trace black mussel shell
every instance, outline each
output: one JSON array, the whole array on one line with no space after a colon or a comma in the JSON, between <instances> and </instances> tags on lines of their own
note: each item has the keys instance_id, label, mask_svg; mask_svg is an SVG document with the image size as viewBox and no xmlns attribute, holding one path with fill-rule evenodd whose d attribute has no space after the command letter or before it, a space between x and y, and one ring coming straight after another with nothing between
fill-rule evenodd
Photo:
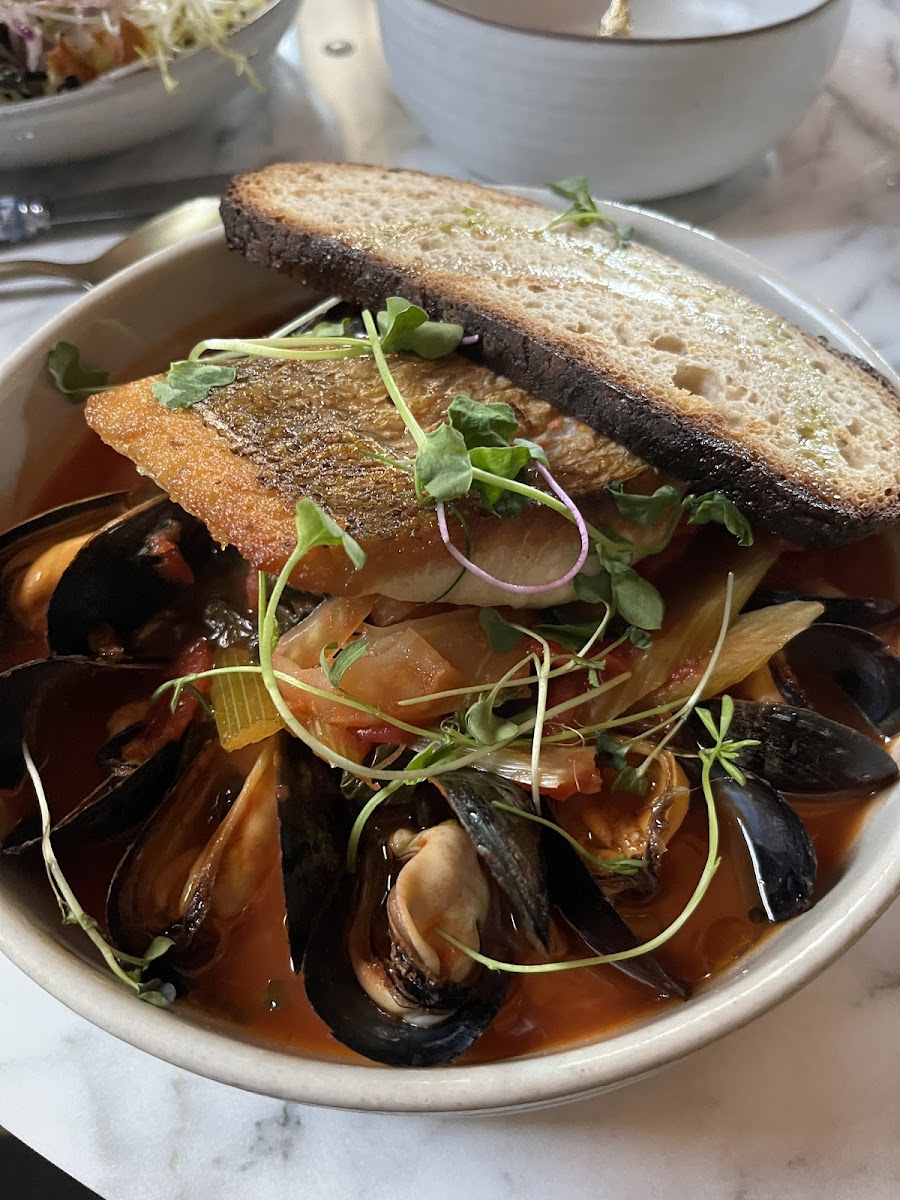
<instances>
[{"instance_id":1,"label":"black mussel shell","mask_svg":"<svg viewBox=\"0 0 900 1200\"><path fill-rule=\"evenodd\" d=\"M99 638L128 652L130 637L176 598L213 554L214 544L204 525L164 496L158 496L137 506L99 530L80 550L60 579L50 601L47 616L47 635L52 655L96 655ZM173 562L166 552L176 550L183 561Z\"/></svg>"},{"instance_id":2,"label":"black mussel shell","mask_svg":"<svg viewBox=\"0 0 900 1200\"><path fill-rule=\"evenodd\" d=\"M294 971L300 970L311 925L333 894L344 872L350 825L348 808L340 789L340 772L326 764L297 739L284 734L280 736L277 797L282 873L286 907L286 924Z\"/></svg>"},{"instance_id":3,"label":"black mussel shell","mask_svg":"<svg viewBox=\"0 0 900 1200\"><path fill-rule=\"evenodd\" d=\"M532 812L531 799L520 787L491 773L468 768L437 775L432 782L445 798L457 819L472 839L478 854L493 878L506 895L518 924L537 948L546 950L549 942L550 912L545 869L542 861L540 828L535 822L513 816L493 806L494 800L527 812Z\"/></svg>"},{"instance_id":4,"label":"black mussel shell","mask_svg":"<svg viewBox=\"0 0 900 1200\"><path fill-rule=\"evenodd\" d=\"M789 664L783 652L779 652L769 661L769 668L777 690L788 706L807 709L812 707L806 691Z\"/></svg>"},{"instance_id":5,"label":"black mussel shell","mask_svg":"<svg viewBox=\"0 0 900 1200\"><path fill-rule=\"evenodd\" d=\"M872 597L828 596L809 595L787 591L773 591L757 590L746 605L745 612L798 600L819 603L825 608L823 614L818 618L819 622L867 629L881 625L900 617L900 603L892 600Z\"/></svg>"},{"instance_id":6,"label":"black mussel shell","mask_svg":"<svg viewBox=\"0 0 900 1200\"><path fill-rule=\"evenodd\" d=\"M544 842L551 900L561 914L594 953L604 955L632 949L640 943L631 929L602 891L581 858L558 834L547 831ZM650 987L663 997L689 998L690 992L688 985L667 972L652 953L608 964L636 981Z\"/></svg>"},{"instance_id":7,"label":"black mussel shell","mask_svg":"<svg viewBox=\"0 0 900 1200\"><path fill-rule=\"evenodd\" d=\"M73 682L113 671L145 672L144 668L129 665L105 664L81 658L64 658L26 663L0 675L0 789L15 789L21 784L25 773L21 744L40 723L53 720L54 693L61 687L68 688ZM99 785L51 828L54 833L76 834L95 842L107 840L141 824L163 797L175 773L181 746L181 738L168 742L142 763L118 762ZM16 853L33 845L41 838L41 817L36 806L7 834L0 847L6 853ZM97 746L97 760L103 763L106 746Z\"/></svg>"},{"instance_id":8,"label":"black mussel shell","mask_svg":"<svg viewBox=\"0 0 900 1200\"><path fill-rule=\"evenodd\" d=\"M352 878L346 876L326 909L313 924L307 945L304 966L304 982L308 1001L342 1044L371 1060L391 1066L424 1067L449 1063L465 1052L489 1026L505 1000L510 983L508 974L475 966L465 984L465 997L458 1008L443 1019L428 1025L412 1024L383 1012L360 987L347 951L348 922L356 892Z\"/></svg>"},{"instance_id":9,"label":"black mussel shell","mask_svg":"<svg viewBox=\"0 0 900 1200\"><path fill-rule=\"evenodd\" d=\"M126 493L112 493L92 497L46 511L0 533L0 597L4 610L2 634L4 655L8 662L22 657L21 644L23 614L19 614L19 585L28 574L30 565L45 552L70 539L90 534L126 510ZM44 612L36 611L26 617L31 633L35 635L43 631ZM57 571L64 565L60 561Z\"/></svg>"},{"instance_id":10,"label":"black mussel shell","mask_svg":"<svg viewBox=\"0 0 900 1200\"><path fill-rule=\"evenodd\" d=\"M746 771L743 786L716 766L712 776L712 791L719 810L725 809L733 816L747 847L756 887L766 916L770 922L782 922L808 909L812 905L817 866L815 851L809 833L799 816L772 785Z\"/></svg>"},{"instance_id":11,"label":"black mussel shell","mask_svg":"<svg viewBox=\"0 0 900 1200\"><path fill-rule=\"evenodd\" d=\"M900 658L887 644L874 634L865 630L841 625L824 623L813 625L790 641L781 653L793 676L804 679L824 676L838 686L873 727L887 738L900 733Z\"/></svg>"},{"instance_id":12,"label":"black mussel shell","mask_svg":"<svg viewBox=\"0 0 900 1200\"><path fill-rule=\"evenodd\" d=\"M209 961L218 942L215 931L205 927L209 907L194 902L186 911L176 911L192 865L221 825L241 791L244 780L208 728L198 732L187 747L177 776L163 801L120 860L112 879L107 898L107 926L115 945L128 952L141 954L156 935L170 936L175 944L165 959L167 964L182 966L186 962ZM185 876L176 880L171 877L172 863L185 863ZM160 879L169 879L169 893L164 895L160 888Z\"/></svg>"},{"instance_id":13,"label":"black mussel shell","mask_svg":"<svg viewBox=\"0 0 900 1200\"><path fill-rule=\"evenodd\" d=\"M31 549L36 554L58 542L97 529L125 511L127 494L122 492L96 495L51 509L32 517L0 533L0 569L13 558Z\"/></svg>"},{"instance_id":14,"label":"black mussel shell","mask_svg":"<svg viewBox=\"0 0 900 1200\"><path fill-rule=\"evenodd\" d=\"M760 744L742 749L739 766L766 780L780 792L807 795L845 792L864 788L875 789L898 777L898 766L887 752L865 735L807 709L745 701L736 701L728 737L734 740L756 739ZM718 720L719 703L712 703L708 706Z\"/></svg>"}]
</instances>

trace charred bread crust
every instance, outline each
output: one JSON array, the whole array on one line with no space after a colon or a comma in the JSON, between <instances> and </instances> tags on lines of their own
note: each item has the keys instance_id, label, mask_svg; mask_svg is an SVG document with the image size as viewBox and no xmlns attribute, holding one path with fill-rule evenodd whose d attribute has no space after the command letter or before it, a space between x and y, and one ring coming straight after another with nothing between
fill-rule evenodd
<instances>
[{"instance_id":1,"label":"charred bread crust","mask_svg":"<svg viewBox=\"0 0 900 1200\"><path fill-rule=\"evenodd\" d=\"M628 380L603 373L562 348L524 330L501 313L452 301L414 273L397 267L374 251L358 251L332 236L299 230L263 214L241 201L239 176L222 199L221 212L228 247L256 263L273 268L323 292L338 294L349 302L372 308L382 305L389 295L401 295L442 319L458 322L480 339L473 354L521 388L615 440L650 464L688 482L696 492L718 490L733 500L752 523L795 544L831 547L857 540L900 520L900 495L886 497L883 506L855 505L836 495L824 495L784 475L751 451L676 413ZM869 363L832 349L886 386L897 403L893 387Z\"/></svg>"}]
</instances>

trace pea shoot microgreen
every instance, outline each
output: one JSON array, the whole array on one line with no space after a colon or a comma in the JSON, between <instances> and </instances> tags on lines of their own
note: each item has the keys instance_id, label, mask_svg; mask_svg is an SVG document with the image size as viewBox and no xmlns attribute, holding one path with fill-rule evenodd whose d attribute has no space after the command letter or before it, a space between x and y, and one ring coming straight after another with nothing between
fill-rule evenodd
<instances>
[{"instance_id":1,"label":"pea shoot microgreen","mask_svg":"<svg viewBox=\"0 0 900 1200\"><path fill-rule=\"evenodd\" d=\"M704 764L709 763L710 768L717 762L726 773L740 786L747 784L744 774L736 764L743 750L761 744L756 739L730 740L727 736L734 714L734 703L731 695L722 696L718 726L709 709L698 707L694 711L714 741L713 746L699 749L699 757Z\"/></svg>"},{"instance_id":2,"label":"pea shoot microgreen","mask_svg":"<svg viewBox=\"0 0 900 1200\"><path fill-rule=\"evenodd\" d=\"M83 363L78 348L69 342L60 341L53 346L46 356L46 368L57 390L67 397L74 404L80 404L86 401L90 396L108 389L108 372L89 368Z\"/></svg>"},{"instance_id":3,"label":"pea shoot microgreen","mask_svg":"<svg viewBox=\"0 0 900 1200\"><path fill-rule=\"evenodd\" d=\"M491 801L493 807L510 815L536 823L564 839L586 862L597 870L608 875L634 876L649 865L647 860L620 855L612 855L608 857L601 857L592 853L564 829L553 821L536 814L499 801Z\"/></svg>"},{"instance_id":4,"label":"pea shoot microgreen","mask_svg":"<svg viewBox=\"0 0 900 1200\"><path fill-rule=\"evenodd\" d=\"M151 964L163 957L174 944L169 937L157 937L153 939L144 955L139 957L127 954L113 946L104 936L97 921L84 911L62 871L51 842L51 818L43 783L27 745L24 741L21 748L25 766L33 787L41 815L41 850L48 879L62 915L63 923L78 925L98 950L114 976L131 989L141 1000L159 1007L167 1007L175 998L175 990L172 984L157 978L147 978Z\"/></svg>"},{"instance_id":5,"label":"pea shoot microgreen","mask_svg":"<svg viewBox=\"0 0 900 1200\"><path fill-rule=\"evenodd\" d=\"M340 688L343 677L346 672L357 660L363 656L368 648L368 644L365 638L359 638L349 642L341 649L336 641L325 645L320 652L320 665L329 683L336 688ZM328 653L337 650L330 662L327 657Z\"/></svg>"},{"instance_id":6,"label":"pea shoot microgreen","mask_svg":"<svg viewBox=\"0 0 900 1200\"><path fill-rule=\"evenodd\" d=\"M702 525L711 522L721 524L737 539L740 546L749 548L753 543L753 534L750 524L734 503L719 492L710 492L700 496L689 496L685 498L684 507L688 514L689 524Z\"/></svg>"},{"instance_id":7,"label":"pea shoot microgreen","mask_svg":"<svg viewBox=\"0 0 900 1200\"><path fill-rule=\"evenodd\" d=\"M388 297L385 309L377 314L377 323L381 338L381 346L385 353L413 353L425 359L438 359L457 349L464 334L462 325L449 322L430 320L427 313L420 307L400 297Z\"/></svg>"},{"instance_id":8,"label":"pea shoot microgreen","mask_svg":"<svg viewBox=\"0 0 900 1200\"><path fill-rule=\"evenodd\" d=\"M479 610L479 624L487 636L492 651L497 654L506 654L522 642L524 635L521 629L504 618L496 608L487 607Z\"/></svg>"},{"instance_id":9,"label":"pea shoot microgreen","mask_svg":"<svg viewBox=\"0 0 900 1200\"><path fill-rule=\"evenodd\" d=\"M151 389L154 396L163 407L170 409L188 408L206 399L211 389L228 385L234 382L236 375L235 367L223 364L193 360L183 360L172 363L165 380L153 382Z\"/></svg>"},{"instance_id":10,"label":"pea shoot microgreen","mask_svg":"<svg viewBox=\"0 0 900 1200\"><path fill-rule=\"evenodd\" d=\"M544 228L546 232L565 224L574 224L582 227L599 224L615 237L617 249L621 249L628 246L634 239L634 231L629 227L622 227L614 219L599 211L591 194L589 184L585 177L574 177L547 184L547 189L563 199L570 201L570 207L549 222Z\"/></svg>"}]
</instances>

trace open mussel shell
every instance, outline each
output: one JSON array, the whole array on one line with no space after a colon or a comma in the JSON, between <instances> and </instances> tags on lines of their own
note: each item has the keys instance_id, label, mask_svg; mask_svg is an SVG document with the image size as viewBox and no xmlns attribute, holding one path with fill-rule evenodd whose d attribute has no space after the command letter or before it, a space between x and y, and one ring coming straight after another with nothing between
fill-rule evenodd
<instances>
[{"instance_id":1,"label":"open mussel shell","mask_svg":"<svg viewBox=\"0 0 900 1200\"><path fill-rule=\"evenodd\" d=\"M126 493L111 493L92 497L46 511L0 533L0 602L4 615L0 624L0 651L7 662L42 654L46 607L56 581L84 541L103 525L121 514L126 508ZM41 640L23 651L23 638L26 643L28 635Z\"/></svg>"},{"instance_id":2,"label":"open mussel shell","mask_svg":"<svg viewBox=\"0 0 900 1200\"><path fill-rule=\"evenodd\" d=\"M766 780L780 792L804 795L821 795L878 788L898 777L898 766L887 752L865 735L807 709L746 701L736 701L728 737L734 740L755 739L760 744L742 749L740 767ZM718 703L709 706L718 720Z\"/></svg>"},{"instance_id":3,"label":"open mussel shell","mask_svg":"<svg viewBox=\"0 0 900 1200\"><path fill-rule=\"evenodd\" d=\"M127 493L119 492L93 496L47 510L3 531L0 535L0 572L12 560L20 556L27 561L57 542L92 532L125 511Z\"/></svg>"},{"instance_id":4,"label":"open mussel shell","mask_svg":"<svg viewBox=\"0 0 900 1200\"><path fill-rule=\"evenodd\" d=\"M277 869L276 738L265 741L246 778L212 735L199 748L193 747L166 798L119 863L110 886L107 903L107 925L116 945L129 952L141 954L156 935L169 936L174 943L165 960L183 978L210 966L223 951L229 932L258 894L272 870Z\"/></svg>"},{"instance_id":5,"label":"open mussel shell","mask_svg":"<svg viewBox=\"0 0 900 1200\"><path fill-rule=\"evenodd\" d=\"M391 1016L374 1003L359 984L347 948L347 921L358 891L351 877L347 877L313 927L308 940L304 965L304 980L307 997L315 1011L326 1023L340 1042L369 1059L389 1066L422 1067L450 1063L472 1046L489 1026L505 1000L509 985L508 975L475 965L466 982L465 995L458 1007L444 1019L432 1024L416 1024Z\"/></svg>"},{"instance_id":6,"label":"open mussel shell","mask_svg":"<svg viewBox=\"0 0 900 1200\"><path fill-rule=\"evenodd\" d=\"M690 784L672 751L665 750L653 758L646 776L647 788L641 793L616 788L612 770L606 776L607 787L600 794L582 797L573 804L572 799L552 804L555 819L562 828L601 859L629 858L634 866L629 873L593 865L590 871L607 896L614 897L624 892L651 896L658 890L660 864L669 844L680 828L690 806ZM638 743L630 760L636 766L652 751L651 743Z\"/></svg>"},{"instance_id":7,"label":"open mussel shell","mask_svg":"<svg viewBox=\"0 0 900 1200\"><path fill-rule=\"evenodd\" d=\"M538 949L546 950L549 942L550 910L545 871L542 857L540 829L534 822L508 814L495 806L494 801L528 812L533 811L530 797L518 786L491 773L468 768L437 775L433 782L473 842L477 852L492 877L508 898L518 924Z\"/></svg>"},{"instance_id":8,"label":"open mussel shell","mask_svg":"<svg viewBox=\"0 0 900 1200\"><path fill-rule=\"evenodd\" d=\"M640 944L639 940L600 888L580 856L558 834L547 831L544 842L551 900L560 913L595 954L606 955L633 949ZM609 964L636 981L653 989L661 996L685 999L690 995L690 987L667 972L651 952Z\"/></svg>"},{"instance_id":9,"label":"open mussel shell","mask_svg":"<svg viewBox=\"0 0 900 1200\"><path fill-rule=\"evenodd\" d=\"M720 813L724 810L733 816L747 848L757 891L767 919L772 922L783 922L808 909L812 905L817 866L815 851L809 833L799 816L772 785L746 771L743 785L718 767L713 770L711 787Z\"/></svg>"},{"instance_id":10,"label":"open mussel shell","mask_svg":"<svg viewBox=\"0 0 900 1200\"><path fill-rule=\"evenodd\" d=\"M881 639L867 630L834 624L823 623L813 625L788 643L781 654L793 678L801 681L824 677L839 688L872 726L887 738L900 733L900 657Z\"/></svg>"},{"instance_id":11,"label":"open mussel shell","mask_svg":"<svg viewBox=\"0 0 900 1200\"><path fill-rule=\"evenodd\" d=\"M350 824L349 811L340 789L340 773L317 757L297 739L283 735L280 740L278 763L277 806L287 931L294 970L300 970L312 924L335 891L344 872Z\"/></svg>"},{"instance_id":12,"label":"open mussel shell","mask_svg":"<svg viewBox=\"0 0 900 1200\"><path fill-rule=\"evenodd\" d=\"M97 531L76 554L54 588L47 611L47 636L52 655L91 655L130 652L132 636L155 615L170 605L180 592L194 583L196 575L213 554L214 544L204 525L164 496L157 496L129 510Z\"/></svg>"},{"instance_id":13,"label":"open mussel shell","mask_svg":"<svg viewBox=\"0 0 900 1200\"><path fill-rule=\"evenodd\" d=\"M461 770L445 772L417 790L415 810L421 833L398 832L386 843L370 837L354 878L344 879L329 906L311 926L303 967L305 987L313 1008L345 1045L375 1061L396 1066L426 1066L452 1061L469 1048L486 1029L506 998L510 977L470 961L458 974L431 944L439 969L427 966L418 939L432 941L447 896L452 919L491 941L508 918L544 954L549 938L549 902L538 826L494 807L494 801L531 812L531 800L520 788L484 771ZM439 854L440 870L416 869L428 854ZM454 820L445 819L448 805ZM430 918L418 925L423 912ZM468 945L470 934L459 934Z\"/></svg>"},{"instance_id":14,"label":"open mussel shell","mask_svg":"<svg viewBox=\"0 0 900 1200\"><path fill-rule=\"evenodd\" d=\"M63 711L55 709L61 688L69 695L89 681L110 677L111 672L147 673L144 668L130 665L106 664L82 658L61 658L25 663L0 675L0 790L14 791L22 784L25 774L22 740L30 741L37 727L54 727L54 722L66 719ZM180 737L162 745L144 761L104 763L104 755L110 743L98 744L94 753L99 763L109 767L106 778L51 827L53 833L77 834L94 842L110 839L140 824L162 798L174 774L179 757ZM41 817L35 802L7 832L0 843L2 851L14 854L33 845L41 836ZM0 816L5 798L0 794Z\"/></svg>"},{"instance_id":15,"label":"open mussel shell","mask_svg":"<svg viewBox=\"0 0 900 1200\"><path fill-rule=\"evenodd\" d=\"M808 595L789 591L772 591L760 590L755 592L745 607L745 612L799 600L822 604L824 611L817 621L825 623L869 629L900 618L900 603L891 599L872 597L833 596Z\"/></svg>"}]
</instances>

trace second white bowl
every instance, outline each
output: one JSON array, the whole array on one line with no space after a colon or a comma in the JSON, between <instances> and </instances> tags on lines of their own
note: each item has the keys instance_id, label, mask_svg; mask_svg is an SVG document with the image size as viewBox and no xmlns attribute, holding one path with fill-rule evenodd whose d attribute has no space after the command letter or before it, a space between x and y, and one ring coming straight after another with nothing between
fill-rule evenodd
<instances>
[{"instance_id":1,"label":"second white bowl","mask_svg":"<svg viewBox=\"0 0 900 1200\"><path fill-rule=\"evenodd\" d=\"M478 176L491 180L539 183L575 175L588 175L595 192L612 198L641 199L677 194L714 183L751 162L787 133L813 102L838 51L851 0L765 0L749 13L746 5L674 2L637 5L635 37L599 38L596 33L603 0L558 0L553 6L511 0L378 0L385 56L400 99L441 149ZM638 16L647 20L648 36L641 36Z\"/></svg>"}]
</instances>

